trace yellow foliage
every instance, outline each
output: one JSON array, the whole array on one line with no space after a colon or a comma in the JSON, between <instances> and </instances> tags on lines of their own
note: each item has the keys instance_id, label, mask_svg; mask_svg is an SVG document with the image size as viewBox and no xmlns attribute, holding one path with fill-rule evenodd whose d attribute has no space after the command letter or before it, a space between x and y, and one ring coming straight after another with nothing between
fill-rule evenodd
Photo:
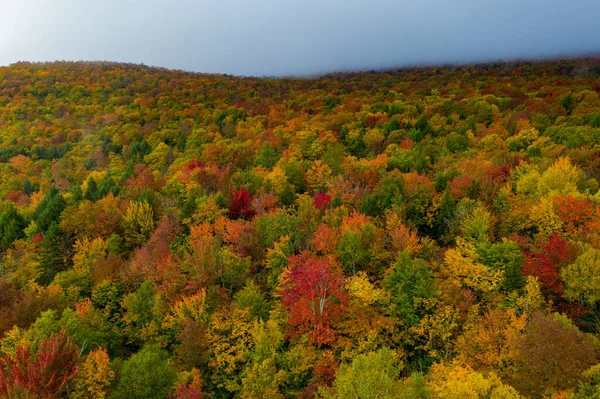
<instances>
[{"instance_id":1,"label":"yellow foliage","mask_svg":"<svg viewBox=\"0 0 600 399\"><path fill-rule=\"evenodd\" d=\"M315 160L306 174L306 180L309 186L314 190L319 188L324 185L326 180L331 174L331 170L329 166L320 160Z\"/></svg>"},{"instance_id":2,"label":"yellow foliage","mask_svg":"<svg viewBox=\"0 0 600 399\"><path fill-rule=\"evenodd\" d=\"M499 270L495 271L477 261L478 257L474 245L461 238L457 238L457 246L446 251L445 256L445 260L441 269L441 274L449 284L454 284L486 293L494 290L501 284L503 277L503 273Z\"/></svg>"},{"instance_id":3,"label":"yellow foliage","mask_svg":"<svg viewBox=\"0 0 600 399\"><path fill-rule=\"evenodd\" d=\"M15 325L11 330L5 332L4 336L0 342L0 356L8 355L12 358L14 358L16 354L17 349L28 346L31 342L26 335L26 331L22 329Z\"/></svg>"},{"instance_id":4,"label":"yellow foliage","mask_svg":"<svg viewBox=\"0 0 600 399\"><path fill-rule=\"evenodd\" d=\"M113 174L116 176L120 176L124 174L125 169L125 165L123 161L123 158L118 154L113 152L109 152L108 155L110 162L108 168L111 172Z\"/></svg>"},{"instance_id":5,"label":"yellow foliage","mask_svg":"<svg viewBox=\"0 0 600 399\"><path fill-rule=\"evenodd\" d=\"M585 176L583 171L573 165L568 157L561 157L549 168L543 173L538 183L538 192L542 195L557 195L573 193L577 193L578 187L584 180Z\"/></svg>"},{"instance_id":6,"label":"yellow foliage","mask_svg":"<svg viewBox=\"0 0 600 399\"><path fill-rule=\"evenodd\" d=\"M300 151L303 156L308 159L315 159L319 158L325 149L324 145L318 138L316 133L311 130L301 130L296 133L296 138L300 141L299 146Z\"/></svg>"},{"instance_id":7,"label":"yellow foliage","mask_svg":"<svg viewBox=\"0 0 600 399\"><path fill-rule=\"evenodd\" d=\"M533 276L526 276L526 283L521 296L519 296L516 302L518 308L521 312L529 314L533 313L539 310L543 307L545 302L544 297L541 290L541 286L537 278Z\"/></svg>"},{"instance_id":8,"label":"yellow foliage","mask_svg":"<svg viewBox=\"0 0 600 399\"><path fill-rule=\"evenodd\" d=\"M82 183L81 188L81 190L84 194L87 190L90 179L92 179L99 185L100 183L105 177L107 173L106 171L99 171L95 170L90 172L86 180Z\"/></svg>"},{"instance_id":9,"label":"yellow foliage","mask_svg":"<svg viewBox=\"0 0 600 399\"><path fill-rule=\"evenodd\" d=\"M152 152L144 157L144 161L149 167L153 171L160 171L167 166L168 155L169 151L171 151L168 145L161 141Z\"/></svg>"},{"instance_id":10,"label":"yellow foliage","mask_svg":"<svg viewBox=\"0 0 600 399\"><path fill-rule=\"evenodd\" d=\"M252 335L252 329L253 325L251 322L252 317L249 308L234 308L230 313L218 312L213 314L208 332L208 338L213 355L209 362L209 366L213 371L213 381L216 386L231 392L239 391L241 387L239 378L234 377L239 377L243 366L246 362L253 342Z\"/></svg>"},{"instance_id":11,"label":"yellow foliage","mask_svg":"<svg viewBox=\"0 0 600 399\"><path fill-rule=\"evenodd\" d=\"M576 260L575 262L565 267L560 271L560 275L565 284L565 289L564 293L565 297L574 301L578 301L593 305L600 301L600 250L589 246Z\"/></svg>"},{"instance_id":12,"label":"yellow foliage","mask_svg":"<svg viewBox=\"0 0 600 399\"><path fill-rule=\"evenodd\" d=\"M464 367L456 363L450 364L445 364L435 364L432 368L427 385L429 392L433 398L444 399L485 399L489 398L500 399L521 399L522 397L515 389L502 383L500 379L493 373L485 375L474 371L469 367Z\"/></svg>"},{"instance_id":13,"label":"yellow foliage","mask_svg":"<svg viewBox=\"0 0 600 399\"><path fill-rule=\"evenodd\" d=\"M290 249L291 245L291 241L289 235L284 235L280 237L279 242L275 242L273 248L267 248L267 254L265 258L266 267L272 269L277 270L281 270L287 266L287 260L292 251Z\"/></svg>"},{"instance_id":14,"label":"yellow foliage","mask_svg":"<svg viewBox=\"0 0 600 399\"><path fill-rule=\"evenodd\" d=\"M25 287L30 281L34 281L40 276L40 256L39 251L34 250L35 247L29 242L22 240L18 240L14 242L13 247L7 250L2 258L2 262L1 269L4 275L9 277L10 280L14 282L17 287Z\"/></svg>"},{"instance_id":15,"label":"yellow foliage","mask_svg":"<svg viewBox=\"0 0 600 399\"><path fill-rule=\"evenodd\" d=\"M543 198L530 209L529 218L532 223L538 227L540 236L539 239L543 240L548 238L553 234L562 230L562 223L560 219L554 211L553 205L551 200L547 198Z\"/></svg>"},{"instance_id":16,"label":"yellow foliage","mask_svg":"<svg viewBox=\"0 0 600 399\"><path fill-rule=\"evenodd\" d=\"M240 398L245 399L270 398L271 399L282 399L285 397L279 392L279 387L285 380L287 373L283 370L277 370L274 359L268 358L261 362L252 363L247 370L242 380L242 388Z\"/></svg>"},{"instance_id":17,"label":"yellow foliage","mask_svg":"<svg viewBox=\"0 0 600 399\"><path fill-rule=\"evenodd\" d=\"M480 206L474 209L472 213L462 220L460 226L464 236L467 240L477 242L486 242L489 238L491 227L491 215L485 208Z\"/></svg>"},{"instance_id":18,"label":"yellow foliage","mask_svg":"<svg viewBox=\"0 0 600 399\"><path fill-rule=\"evenodd\" d=\"M509 147L512 145L518 148L525 149L535 141L539 138L539 131L532 127L528 127L521 130L515 135L507 139L506 142Z\"/></svg>"},{"instance_id":19,"label":"yellow foliage","mask_svg":"<svg viewBox=\"0 0 600 399\"><path fill-rule=\"evenodd\" d=\"M513 308L504 312L497 310L490 310L482 317L476 317L468 323L463 334L457 341L457 350L462 363L478 369L504 371L514 362L519 352L519 343L524 331L526 323L526 315L517 317Z\"/></svg>"},{"instance_id":20,"label":"yellow foliage","mask_svg":"<svg viewBox=\"0 0 600 399\"><path fill-rule=\"evenodd\" d=\"M537 195L539 182L541 175L536 169L530 169L521 175L517 181L516 185L516 189L517 193L526 194Z\"/></svg>"},{"instance_id":21,"label":"yellow foliage","mask_svg":"<svg viewBox=\"0 0 600 399\"><path fill-rule=\"evenodd\" d=\"M283 169L279 165L275 165L272 171L268 174L267 179L270 183L275 194L280 195L284 190L288 182L287 177Z\"/></svg>"},{"instance_id":22,"label":"yellow foliage","mask_svg":"<svg viewBox=\"0 0 600 399\"><path fill-rule=\"evenodd\" d=\"M75 399L83 399L87 398L104 399L107 395L106 391L110 386L115 374L109 365L110 361L108 354L104 349L98 349L91 352L87 355L86 359L80 367L74 381L74 386L72 396Z\"/></svg>"},{"instance_id":23,"label":"yellow foliage","mask_svg":"<svg viewBox=\"0 0 600 399\"><path fill-rule=\"evenodd\" d=\"M162 325L166 328L170 328L178 330L186 319L189 318L194 321L201 321L205 315L205 311L206 293L204 289L195 294L183 297L171 307L171 313L166 315Z\"/></svg>"},{"instance_id":24,"label":"yellow foliage","mask_svg":"<svg viewBox=\"0 0 600 399\"><path fill-rule=\"evenodd\" d=\"M385 136L380 130L376 129L372 129L367 132L364 135L363 139L366 145L370 146L371 145L381 143L385 140Z\"/></svg>"},{"instance_id":25,"label":"yellow foliage","mask_svg":"<svg viewBox=\"0 0 600 399\"><path fill-rule=\"evenodd\" d=\"M132 201L126 211L123 220L124 236L129 245L134 246L138 246L142 244L150 237L154 230L154 217L152 208L148 202L144 200L145 201Z\"/></svg>"},{"instance_id":26,"label":"yellow foliage","mask_svg":"<svg viewBox=\"0 0 600 399\"><path fill-rule=\"evenodd\" d=\"M349 278L346 286L349 292L350 298L355 304L362 306L369 306L376 303L384 303L389 300L389 293L385 290L376 288L369 280L368 277L364 271L360 271L355 275Z\"/></svg>"},{"instance_id":27,"label":"yellow foliage","mask_svg":"<svg viewBox=\"0 0 600 399\"><path fill-rule=\"evenodd\" d=\"M34 211L42 200L44 199L45 195L41 190L35 192L30 195L29 210Z\"/></svg>"},{"instance_id":28,"label":"yellow foliage","mask_svg":"<svg viewBox=\"0 0 600 399\"><path fill-rule=\"evenodd\" d=\"M100 237L90 240L86 237L77 240L74 246L75 254L73 257L73 267L76 272L81 273L90 273L95 263L106 256L107 246L105 241Z\"/></svg>"},{"instance_id":29,"label":"yellow foliage","mask_svg":"<svg viewBox=\"0 0 600 399\"><path fill-rule=\"evenodd\" d=\"M198 209L194 213L192 217L192 222L197 224L205 222L214 222L220 218L226 215L228 211L219 207L215 198L214 197L210 197L198 205Z\"/></svg>"},{"instance_id":30,"label":"yellow foliage","mask_svg":"<svg viewBox=\"0 0 600 399\"><path fill-rule=\"evenodd\" d=\"M432 358L437 359L444 359L448 357L450 353L450 347L458 332L459 324L459 316L455 309L449 306L444 306L433 314L427 314L413 330L420 338L424 342L418 348L427 351Z\"/></svg>"}]
</instances>

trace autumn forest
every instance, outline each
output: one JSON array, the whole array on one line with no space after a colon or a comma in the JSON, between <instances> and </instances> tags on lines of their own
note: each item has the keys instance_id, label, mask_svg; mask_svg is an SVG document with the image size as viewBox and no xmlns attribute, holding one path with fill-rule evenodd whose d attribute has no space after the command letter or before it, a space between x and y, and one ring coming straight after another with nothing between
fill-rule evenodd
<instances>
[{"instance_id":1,"label":"autumn forest","mask_svg":"<svg viewBox=\"0 0 600 399\"><path fill-rule=\"evenodd\" d=\"M258 78L200 74L130 64L69 62L15 64L0 68L0 398L214 399L227 398L367 399L376 398L594 399L600 397L600 58L409 68L396 70L330 74L313 78Z\"/></svg>"}]
</instances>

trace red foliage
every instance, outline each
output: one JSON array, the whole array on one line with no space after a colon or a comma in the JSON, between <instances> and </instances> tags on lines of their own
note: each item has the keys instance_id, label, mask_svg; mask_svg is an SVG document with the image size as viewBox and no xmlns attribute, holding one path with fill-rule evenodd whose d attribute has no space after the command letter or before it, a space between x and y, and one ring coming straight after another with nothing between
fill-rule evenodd
<instances>
[{"instance_id":1,"label":"red foliage","mask_svg":"<svg viewBox=\"0 0 600 399\"><path fill-rule=\"evenodd\" d=\"M443 291L443 295L446 303L447 303L456 309L461 317L462 318L466 318L470 309L476 302L477 298L473 292L469 289L465 289L459 286L455 285L451 285Z\"/></svg>"},{"instance_id":2,"label":"red foliage","mask_svg":"<svg viewBox=\"0 0 600 399\"><path fill-rule=\"evenodd\" d=\"M185 164L183 168L182 173L180 180L181 183L186 183L190 181L194 177L196 178L203 173L204 167L202 161L198 160L193 160Z\"/></svg>"},{"instance_id":3,"label":"red foliage","mask_svg":"<svg viewBox=\"0 0 600 399\"><path fill-rule=\"evenodd\" d=\"M7 200L13 203L18 207L20 207L28 204L30 199L28 195L21 191L13 191L7 194Z\"/></svg>"},{"instance_id":4,"label":"red foliage","mask_svg":"<svg viewBox=\"0 0 600 399\"><path fill-rule=\"evenodd\" d=\"M204 396L199 390L193 387L188 386L182 383L175 391L174 395L169 396L172 399L202 399Z\"/></svg>"},{"instance_id":5,"label":"red foliage","mask_svg":"<svg viewBox=\"0 0 600 399\"><path fill-rule=\"evenodd\" d=\"M411 199L422 200L430 199L435 190L433 184L428 176L414 172L404 174L404 192L407 197Z\"/></svg>"},{"instance_id":6,"label":"red foliage","mask_svg":"<svg viewBox=\"0 0 600 399\"><path fill-rule=\"evenodd\" d=\"M546 294L552 297L560 297L563 292L563 288L559 273L561 268L573 262L576 258L578 254L578 248L558 234L555 234L544 244L540 252L525 253L526 259L523 265L523 274L537 277L541 283Z\"/></svg>"},{"instance_id":7,"label":"red foliage","mask_svg":"<svg viewBox=\"0 0 600 399\"><path fill-rule=\"evenodd\" d=\"M338 242L338 231L322 223L317 229L314 234L311 242L314 250L318 253L334 252L337 246Z\"/></svg>"},{"instance_id":8,"label":"red foliage","mask_svg":"<svg viewBox=\"0 0 600 399\"><path fill-rule=\"evenodd\" d=\"M66 385L76 375L79 350L64 330L59 334L50 336L41 342L38 353L32 355L30 347L18 348L14 359L7 355L0 362L0 395L6 398L15 397L48 399L60 397Z\"/></svg>"},{"instance_id":9,"label":"red foliage","mask_svg":"<svg viewBox=\"0 0 600 399\"><path fill-rule=\"evenodd\" d=\"M327 208L332 199L330 195L327 193L319 193L314 196L313 200L313 204L315 208L325 211Z\"/></svg>"},{"instance_id":10,"label":"red foliage","mask_svg":"<svg viewBox=\"0 0 600 399\"><path fill-rule=\"evenodd\" d=\"M15 304L20 303L22 296L22 292L18 291L13 285L13 283L5 279L0 279L0 336L3 336L5 332L11 329L16 322L18 309L15 308Z\"/></svg>"},{"instance_id":11,"label":"red foliage","mask_svg":"<svg viewBox=\"0 0 600 399\"><path fill-rule=\"evenodd\" d=\"M566 231L570 234L575 233L584 229L586 224L594 220L597 214L597 210L596 207L591 200L584 198L581 199L572 197L571 195L555 197L553 203L555 211L559 217L565 224Z\"/></svg>"},{"instance_id":12,"label":"red foliage","mask_svg":"<svg viewBox=\"0 0 600 399\"><path fill-rule=\"evenodd\" d=\"M157 181L151 171L146 165L142 164L137 164L134 168L134 173L129 179L127 183L127 193L132 196L135 197L148 190L157 191L161 188L165 181L159 180Z\"/></svg>"},{"instance_id":13,"label":"red foliage","mask_svg":"<svg viewBox=\"0 0 600 399\"><path fill-rule=\"evenodd\" d=\"M409 150L413 148L414 146L414 142L413 140L409 138L405 138L399 143L399 147L403 149L407 149Z\"/></svg>"},{"instance_id":14,"label":"red foliage","mask_svg":"<svg viewBox=\"0 0 600 399\"><path fill-rule=\"evenodd\" d=\"M39 232L38 232L34 234L32 238L32 243L37 244L43 242L44 240L43 234Z\"/></svg>"},{"instance_id":15,"label":"red foliage","mask_svg":"<svg viewBox=\"0 0 600 399\"><path fill-rule=\"evenodd\" d=\"M496 197L497 193L510 175L510 167L506 164L494 164L486 167L485 175L480 178L480 195L484 198L489 201Z\"/></svg>"},{"instance_id":16,"label":"red foliage","mask_svg":"<svg viewBox=\"0 0 600 399\"><path fill-rule=\"evenodd\" d=\"M313 369L313 376L307 386L297 395L296 399L307 399L314 398L316 395L320 386L331 386L335 379L335 375L337 368L337 364L333 355L329 352L325 352L314 366Z\"/></svg>"},{"instance_id":17,"label":"red foliage","mask_svg":"<svg viewBox=\"0 0 600 399\"><path fill-rule=\"evenodd\" d=\"M453 199L457 199L468 196L469 192L473 185L473 178L467 175L462 176L452 179L449 183L450 193Z\"/></svg>"},{"instance_id":18,"label":"red foliage","mask_svg":"<svg viewBox=\"0 0 600 399\"><path fill-rule=\"evenodd\" d=\"M153 280L160 287L160 291L167 297L174 295L181 295L180 288L186 284L185 279L180 272L180 267L177 261L177 257L173 255L170 245L180 232L180 228L177 220L171 217L165 216L160 221L157 228L152 235L146 244L135 250L133 259L131 260L130 268L134 275L140 276L145 280Z\"/></svg>"},{"instance_id":19,"label":"red foliage","mask_svg":"<svg viewBox=\"0 0 600 399\"><path fill-rule=\"evenodd\" d=\"M225 189L229 183L230 167L227 165L220 167L214 163L208 163L206 164L199 160L193 160L184 165L179 179L181 183L186 184L192 181L200 183L204 191L207 193L213 192L218 190L223 191L229 191ZM218 154L214 157L218 158Z\"/></svg>"},{"instance_id":20,"label":"red foliage","mask_svg":"<svg viewBox=\"0 0 600 399\"><path fill-rule=\"evenodd\" d=\"M282 303L288 312L289 316L290 335L295 336L305 333L309 333L310 341L320 346L332 342L334 338L334 333L330 326L343 311L347 303L347 296L343 289L345 281L340 271L335 269L328 261L311 256L308 252L304 251L298 255L292 255L289 259L289 271L279 293L282 297Z\"/></svg>"},{"instance_id":21,"label":"red foliage","mask_svg":"<svg viewBox=\"0 0 600 399\"><path fill-rule=\"evenodd\" d=\"M188 164L186 166L186 170L191 171L195 169L198 169L203 167L203 164L201 160L195 160L188 162Z\"/></svg>"},{"instance_id":22,"label":"red foliage","mask_svg":"<svg viewBox=\"0 0 600 399\"><path fill-rule=\"evenodd\" d=\"M373 128L379 124L381 124L385 123L389 121L389 117L384 114L379 113L375 114L372 114L367 116L365 119L364 123L365 127L369 128Z\"/></svg>"},{"instance_id":23,"label":"red foliage","mask_svg":"<svg viewBox=\"0 0 600 399\"><path fill-rule=\"evenodd\" d=\"M232 218L236 219L241 217L246 220L250 219L255 215L255 211L251 206L251 200L252 202L251 194L245 187L241 186L239 190L232 189L232 198L230 202L230 213Z\"/></svg>"}]
</instances>

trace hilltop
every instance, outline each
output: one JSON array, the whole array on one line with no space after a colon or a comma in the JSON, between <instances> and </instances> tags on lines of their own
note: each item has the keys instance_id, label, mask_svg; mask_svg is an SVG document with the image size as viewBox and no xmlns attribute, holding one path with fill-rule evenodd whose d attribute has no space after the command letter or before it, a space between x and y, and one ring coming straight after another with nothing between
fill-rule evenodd
<instances>
[{"instance_id":1,"label":"hilltop","mask_svg":"<svg viewBox=\"0 0 600 399\"><path fill-rule=\"evenodd\" d=\"M600 271L600 58L546 61L422 67L366 72L333 73L313 78L265 78L202 74L129 64L94 62L19 63L0 68L0 351L0 396L12 397L20 390L34 397L70 397L221 398L347 398L352 391L364 399L385 391L389 397L539 397L577 392L577 399L598 395Z\"/></svg>"}]
</instances>

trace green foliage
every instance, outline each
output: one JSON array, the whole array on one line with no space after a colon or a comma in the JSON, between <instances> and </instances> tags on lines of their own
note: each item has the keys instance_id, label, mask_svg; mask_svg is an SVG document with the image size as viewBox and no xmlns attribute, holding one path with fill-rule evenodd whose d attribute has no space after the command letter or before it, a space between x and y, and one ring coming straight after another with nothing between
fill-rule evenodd
<instances>
[{"instance_id":1,"label":"green foliage","mask_svg":"<svg viewBox=\"0 0 600 399\"><path fill-rule=\"evenodd\" d=\"M117 387L112 396L115 399L162 399L167 398L170 391L176 380L176 372L169 363L167 359L167 354L156 346L152 345L147 345L141 351L134 355L124 363L118 380Z\"/></svg>"},{"instance_id":2,"label":"green foliage","mask_svg":"<svg viewBox=\"0 0 600 399\"><path fill-rule=\"evenodd\" d=\"M581 302L594 306L600 299L600 250L589 246L574 262L561 270L561 277L565 284L565 297L577 302Z\"/></svg>"},{"instance_id":3,"label":"green foliage","mask_svg":"<svg viewBox=\"0 0 600 399\"><path fill-rule=\"evenodd\" d=\"M400 204L402 201L402 197L403 181L392 176L386 176L381 182L380 187L373 191L372 193L365 197L364 201L361 206L361 212L371 216L376 216L384 214L384 212L394 204Z\"/></svg>"},{"instance_id":4,"label":"green foliage","mask_svg":"<svg viewBox=\"0 0 600 399\"><path fill-rule=\"evenodd\" d=\"M99 199L100 197L100 193L96 182L93 177L89 177L91 178L87 181L87 188L83 197L87 200L91 201L95 201Z\"/></svg>"},{"instance_id":5,"label":"green foliage","mask_svg":"<svg viewBox=\"0 0 600 399\"><path fill-rule=\"evenodd\" d=\"M46 232L54 224L58 224L60 215L66 207L66 203L62 195L56 188L52 187L47 193L42 201L38 205L35 210L33 218L40 232Z\"/></svg>"},{"instance_id":6,"label":"green foliage","mask_svg":"<svg viewBox=\"0 0 600 399\"><path fill-rule=\"evenodd\" d=\"M0 214L0 253L9 248L15 240L25 237L24 230L27 226L25 218L11 205Z\"/></svg>"},{"instance_id":7,"label":"green foliage","mask_svg":"<svg viewBox=\"0 0 600 399\"><path fill-rule=\"evenodd\" d=\"M462 134L458 132L451 132L446 138L446 146L451 152L455 152L462 151L466 150L469 144L469 140L466 134Z\"/></svg>"},{"instance_id":8,"label":"green foliage","mask_svg":"<svg viewBox=\"0 0 600 399\"><path fill-rule=\"evenodd\" d=\"M132 342L136 343L147 340L151 341L156 339L158 334L162 319L164 315L164 301L160 294L156 293L152 284L150 281L145 281L136 292L128 295L124 299L122 305L125 310L123 317L126 327L125 332L129 337Z\"/></svg>"},{"instance_id":9,"label":"green foliage","mask_svg":"<svg viewBox=\"0 0 600 399\"><path fill-rule=\"evenodd\" d=\"M480 261L485 265L490 267L495 270L502 270L504 274L504 278L503 289L509 292L515 290L521 290L524 286L525 282L521 269L521 265L525 260L521 250L515 242L505 239L499 243L483 243L477 246L477 252L480 257Z\"/></svg>"},{"instance_id":10,"label":"green foliage","mask_svg":"<svg viewBox=\"0 0 600 399\"><path fill-rule=\"evenodd\" d=\"M264 298L264 294L260 290L260 289L253 281L249 281L244 288L237 292L233 297L240 307L245 308L250 308L253 316L264 320L268 317L269 305Z\"/></svg>"},{"instance_id":11,"label":"green foliage","mask_svg":"<svg viewBox=\"0 0 600 399\"><path fill-rule=\"evenodd\" d=\"M560 98L559 101L560 105L566 110L568 114L570 114L574 108L575 104L575 99L572 93L568 93L568 94Z\"/></svg>"},{"instance_id":12,"label":"green foliage","mask_svg":"<svg viewBox=\"0 0 600 399\"><path fill-rule=\"evenodd\" d=\"M57 223L52 223L47 229L45 233L43 242L41 243L40 258L40 267L41 273L37 280L41 284L46 285L50 284L56 275L67 268L67 262L66 258L69 251L69 243L66 239L64 233L60 228Z\"/></svg>"},{"instance_id":13,"label":"green foliage","mask_svg":"<svg viewBox=\"0 0 600 399\"><path fill-rule=\"evenodd\" d=\"M398 360L394 358L394 353L388 348L384 348L374 352L370 352L353 359L351 364L346 364L342 365L336 374L336 378L331 390L322 389L321 391L323 398L328 399L356 398L359 399L374 399L378 398L387 399L399 398L403 390L402 385L398 379L402 366Z\"/></svg>"},{"instance_id":14,"label":"green foliage","mask_svg":"<svg viewBox=\"0 0 600 399\"><path fill-rule=\"evenodd\" d=\"M420 259L412 259L408 252L403 252L399 256L390 274L384 279L383 284L392 296L393 308L390 310L406 323L410 325L416 325L423 315L423 309L419 307L419 302L425 299L431 298L436 295L433 274L426 262Z\"/></svg>"},{"instance_id":15,"label":"green foliage","mask_svg":"<svg viewBox=\"0 0 600 399\"><path fill-rule=\"evenodd\" d=\"M31 367L40 343L65 327L83 352L67 394L76 397L178 397L235 398L394 397L404 398L451 397L521 398L515 387L531 397L597 397L596 337L600 331L598 265L600 198L598 59L585 59L412 68L389 71L332 74L312 79L273 79L197 74L129 64L93 63L17 63L0 70L0 327L1 364L13 364L21 347L33 350L24 366ZM420 373L399 375L401 361ZM0 393L3 388L5 368L0 367Z\"/></svg>"},{"instance_id":16,"label":"green foliage","mask_svg":"<svg viewBox=\"0 0 600 399\"><path fill-rule=\"evenodd\" d=\"M269 169L273 167L276 164L280 157L275 148L273 148L271 144L267 142L262 146L261 150L258 154L256 160L256 164Z\"/></svg>"}]
</instances>

